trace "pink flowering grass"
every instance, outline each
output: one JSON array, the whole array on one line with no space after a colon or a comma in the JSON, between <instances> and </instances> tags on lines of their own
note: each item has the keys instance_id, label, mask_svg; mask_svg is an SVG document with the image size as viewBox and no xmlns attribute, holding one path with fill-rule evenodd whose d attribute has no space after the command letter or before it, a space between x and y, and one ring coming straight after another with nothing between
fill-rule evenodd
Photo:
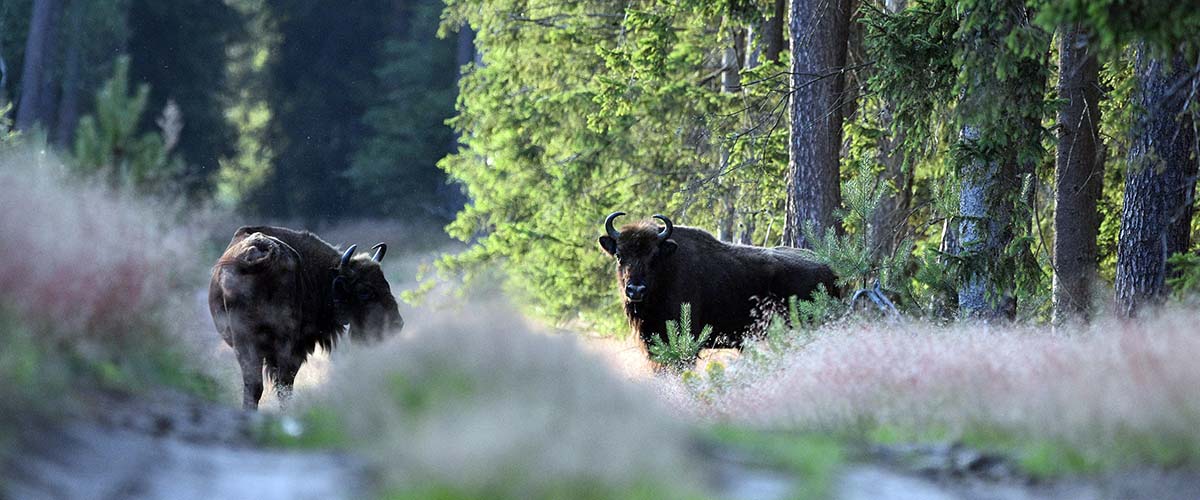
<instances>
[{"instance_id":1,"label":"pink flowering grass","mask_svg":"<svg viewBox=\"0 0 1200 500\"><path fill-rule=\"evenodd\" d=\"M194 325L181 321L195 305L195 291L207 283L207 271L198 256L202 231L179 215L184 212L168 204L110 188L102 183L71 177L62 163L45 153L22 147L0 153L0 184L5 187L0 207L0 311L21 325L51 357L83 360L102 375L124 379L162 376L175 377L185 384L179 362L185 358ZM132 373L126 369L141 364Z\"/></svg>"},{"instance_id":2,"label":"pink flowering grass","mask_svg":"<svg viewBox=\"0 0 1200 500\"><path fill-rule=\"evenodd\" d=\"M774 351L761 344L729 365L721 379L684 382L685 391L673 391L675 402L701 418L774 428L930 435L951 439L1001 436L1019 441L1052 443L1073 449L1089 462L1111 462L1113 452L1162 456L1125 458L1158 460L1170 463L1198 463L1200 450L1200 311L1178 310L1161 312L1130 321L1104 320L1087 327L957 325L945 327L914 323L854 323L828 327L816 332L811 342Z\"/></svg>"}]
</instances>

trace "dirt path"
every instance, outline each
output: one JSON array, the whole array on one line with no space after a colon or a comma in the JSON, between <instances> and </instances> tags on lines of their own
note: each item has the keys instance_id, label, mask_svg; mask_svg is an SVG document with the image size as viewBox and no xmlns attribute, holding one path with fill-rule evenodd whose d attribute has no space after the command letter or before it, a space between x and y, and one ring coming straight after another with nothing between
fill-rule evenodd
<instances>
[{"instance_id":1,"label":"dirt path","mask_svg":"<svg viewBox=\"0 0 1200 500\"><path fill-rule=\"evenodd\" d=\"M254 418L235 409L198 402L181 396L168 394L146 400L109 394L89 396L87 414L72 418L67 422L29 431L21 440L21 454L7 466L7 494L14 499L318 499L355 499L367 496L369 483L362 460L341 454L325 452L293 452L256 448L250 439Z\"/></svg>"}]
</instances>

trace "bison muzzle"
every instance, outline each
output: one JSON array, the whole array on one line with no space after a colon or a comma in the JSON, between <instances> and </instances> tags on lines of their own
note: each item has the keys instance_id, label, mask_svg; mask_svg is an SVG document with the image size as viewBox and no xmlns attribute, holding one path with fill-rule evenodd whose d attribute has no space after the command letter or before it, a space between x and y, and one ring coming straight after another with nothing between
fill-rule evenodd
<instances>
[{"instance_id":1,"label":"bison muzzle","mask_svg":"<svg viewBox=\"0 0 1200 500\"><path fill-rule=\"evenodd\" d=\"M664 226L648 221L633 222L617 230L612 224L623 212L609 214L604 223L605 235L598 240L602 249L616 259L618 280L628 321L647 348L656 336L666 342L666 322L678 320L682 304L691 304L691 335L698 337L704 325L712 325L713 333L703 346L709 348L741 348L745 337L757 328L765 327L766 314L792 297L808 301L821 284L829 294L837 296L836 277L829 267L805 259L799 250L788 247L767 248L725 243L699 228L676 226L666 216L654 215Z\"/></svg>"},{"instance_id":2,"label":"bison muzzle","mask_svg":"<svg viewBox=\"0 0 1200 500\"><path fill-rule=\"evenodd\" d=\"M235 350L243 381L243 408L256 409L263 390L263 371L273 381L281 402L286 402L300 366L318 345L329 351L348 326L353 340L376 340L401 329L404 324L380 265L388 247L382 243L375 246L373 255L357 254L354 244L342 253L310 232L270 226L240 227L213 269L209 291L209 304L214 323L223 340Z\"/></svg>"}]
</instances>

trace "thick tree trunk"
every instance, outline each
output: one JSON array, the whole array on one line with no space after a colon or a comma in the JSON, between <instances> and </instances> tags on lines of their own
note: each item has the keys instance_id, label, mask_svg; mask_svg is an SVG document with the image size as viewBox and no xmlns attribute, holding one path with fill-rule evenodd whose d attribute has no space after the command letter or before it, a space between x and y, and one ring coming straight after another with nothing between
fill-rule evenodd
<instances>
[{"instance_id":1,"label":"thick tree trunk","mask_svg":"<svg viewBox=\"0 0 1200 500\"><path fill-rule=\"evenodd\" d=\"M1129 158L1122 215L1116 275L1116 306L1119 314L1133 317L1141 307L1157 302L1163 294L1168 271L1166 259L1174 253L1187 251L1197 170L1195 116L1187 101L1197 87L1196 78L1181 56L1175 56L1172 61L1152 57L1145 46L1137 49L1136 67L1137 93L1134 101L1142 111L1137 121Z\"/></svg>"},{"instance_id":2,"label":"thick tree trunk","mask_svg":"<svg viewBox=\"0 0 1200 500\"><path fill-rule=\"evenodd\" d=\"M988 320L1012 317L1015 313L1012 297L1012 277L1001 277L997 271L1000 264L1005 261L1004 250L1012 238L1013 196L1016 192L1016 162L977 158L968 161L960 167L961 188L959 209L960 217L958 236L960 248L970 256L959 288L958 301L960 312L970 318ZM962 129L961 140L969 144L979 140L979 131L968 125Z\"/></svg>"},{"instance_id":3,"label":"thick tree trunk","mask_svg":"<svg viewBox=\"0 0 1200 500\"><path fill-rule=\"evenodd\" d=\"M833 213L840 203L839 160L842 138L842 103L850 11L850 0L792 0L790 28L792 59L791 66L789 156L785 235L785 244L797 247L807 247L803 229L806 224L813 224L818 231L837 226Z\"/></svg>"},{"instance_id":4,"label":"thick tree trunk","mask_svg":"<svg viewBox=\"0 0 1200 500\"><path fill-rule=\"evenodd\" d=\"M52 117L45 114L47 110L46 102L53 92L53 82L48 73L52 68L50 63L54 58L57 15L61 10L61 0L34 0L32 10L28 34L26 39L25 56L21 77L21 94L15 122L16 128L27 131L37 123L48 124Z\"/></svg>"},{"instance_id":5,"label":"thick tree trunk","mask_svg":"<svg viewBox=\"0 0 1200 500\"><path fill-rule=\"evenodd\" d=\"M1067 26L1060 31L1058 97L1066 100L1057 117L1058 136L1055 177L1054 243L1053 308L1054 322L1060 322L1075 316L1087 320L1092 298L1092 290L1097 270L1097 238L1100 220L1096 209L1103 185L1103 162L1100 155L1098 62L1095 53L1089 49L1089 34L1077 26Z\"/></svg>"}]
</instances>

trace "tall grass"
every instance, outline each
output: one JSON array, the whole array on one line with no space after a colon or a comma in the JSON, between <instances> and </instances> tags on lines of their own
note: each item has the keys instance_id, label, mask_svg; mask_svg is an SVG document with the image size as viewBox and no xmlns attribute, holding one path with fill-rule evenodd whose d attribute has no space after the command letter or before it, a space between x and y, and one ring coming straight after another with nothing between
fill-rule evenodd
<instances>
[{"instance_id":1,"label":"tall grass","mask_svg":"<svg viewBox=\"0 0 1200 500\"><path fill-rule=\"evenodd\" d=\"M0 156L0 185L5 186L0 205L0 310L11 327L0 332L0 337L27 347L22 355L10 354L0 369L5 375L20 372L38 399L58 401L38 384L57 377L76 383L135 385L166 383L212 392L202 377L192 377L188 363L192 337L182 335L180 308L193 307L198 277L206 273L196 255L201 232L181 218L178 207L142 199L104 187L102 183L68 177L66 168L50 154L26 148L6 149Z\"/></svg>"},{"instance_id":2,"label":"tall grass","mask_svg":"<svg viewBox=\"0 0 1200 500\"><path fill-rule=\"evenodd\" d=\"M1200 347L1200 311L1176 309L1133 321L1101 320L1088 327L1059 328L1031 326L1002 327L966 324L944 327L915 323L863 323L832 326L817 331L811 342L773 354L744 356L730 366L720 381L693 382L689 394L702 397L675 397L677 403L702 417L760 426L862 432L881 438L899 436L908 439L930 436L975 440L984 445L1003 443L1036 443L1021 452L1050 453L1083 469L1139 462L1200 465Z\"/></svg>"},{"instance_id":3,"label":"tall grass","mask_svg":"<svg viewBox=\"0 0 1200 500\"><path fill-rule=\"evenodd\" d=\"M345 444L369 455L380 471L387 489L400 499L434 494L447 498L672 498L694 489L696 476L688 459L688 428L668 415L648 392L612 375L600 359L584 354L574 337L534 333L502 307L472 305L466 313L425 323L405 333L405 337L375 348L354 347L336 354L324 393L308 411L309 433L344 436Z\"/></svg>"}]
</instances>

